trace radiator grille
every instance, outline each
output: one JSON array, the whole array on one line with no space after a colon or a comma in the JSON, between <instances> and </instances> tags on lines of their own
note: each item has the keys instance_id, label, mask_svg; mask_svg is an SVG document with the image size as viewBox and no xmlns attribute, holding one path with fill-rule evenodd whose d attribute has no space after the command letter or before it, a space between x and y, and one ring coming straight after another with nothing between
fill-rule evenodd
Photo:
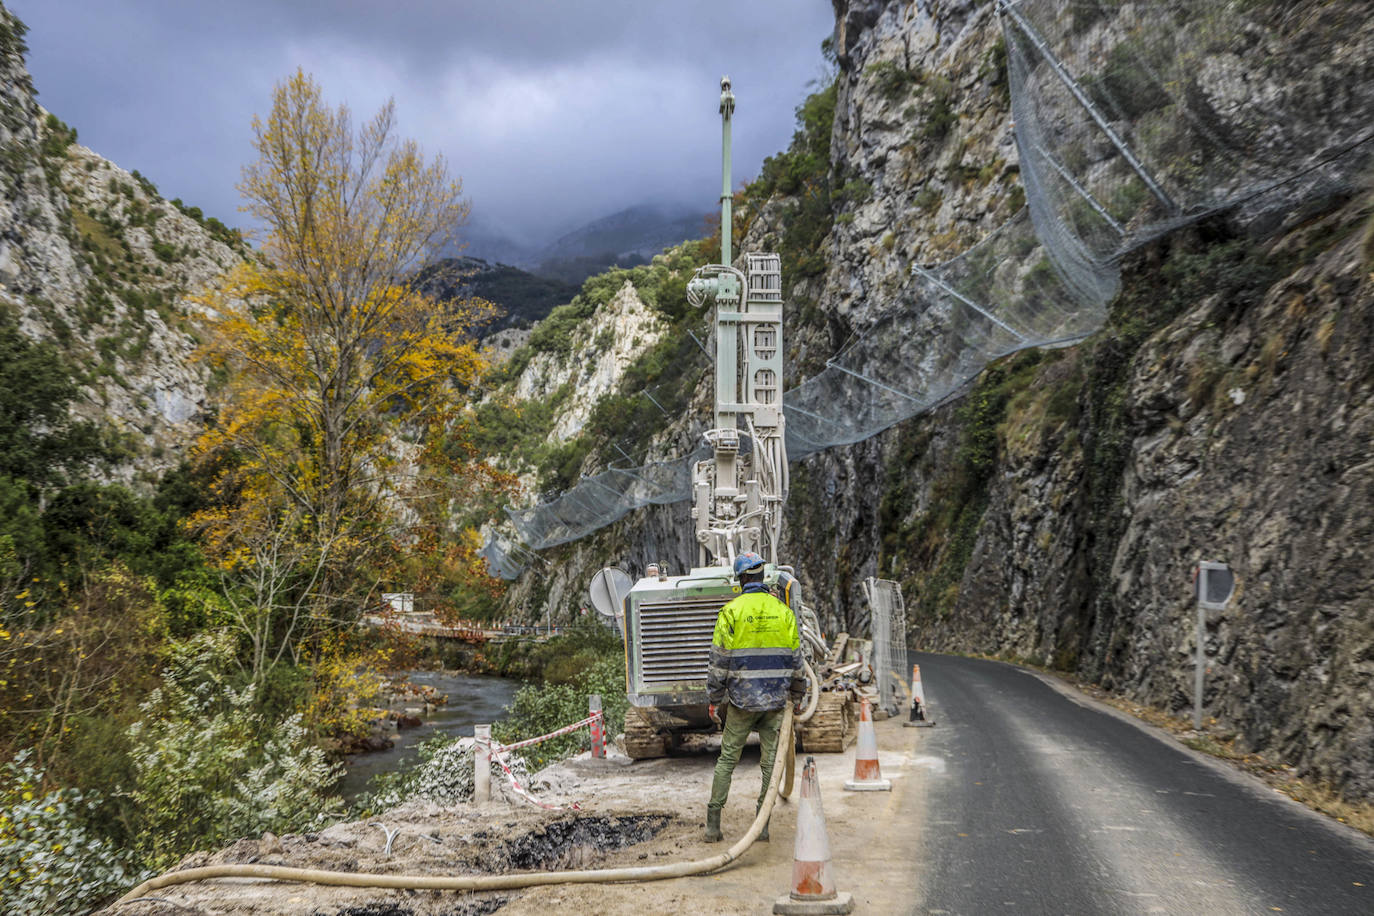
<instances>
[{"instance_id":1,"label":"radiator grille","mask_svg":"<svg viewBox=\"0 0 1374 916\"><path fill-rule=\"evenodd\" d=\"M667 602L647 602L638 606L638 620L642 679L645 685L686 681L705 681L712 635L719 610L730 596L715 597Z\"/></svg>"}]
</instances>

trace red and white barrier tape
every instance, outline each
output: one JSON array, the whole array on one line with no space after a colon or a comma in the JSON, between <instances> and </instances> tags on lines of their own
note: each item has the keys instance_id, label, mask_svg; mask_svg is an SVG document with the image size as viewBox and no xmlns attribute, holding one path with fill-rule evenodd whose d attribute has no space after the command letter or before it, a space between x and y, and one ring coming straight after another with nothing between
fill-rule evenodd
<instances>
[{"instance_id":1,"label":"red and white barrier tape","mask_svg":"<svg viewBox=\"0 0 1374 916\"><path fill-rule=\"evenodd\" d=\"M540 743L572 732L588 726L604 717L602 711L597 711L585 719L567 726L545 735L506 745L500 745L486 741L490 754L490 759L496 762L504 772L514 791L518 796L531 803L546 810L581 810L579 805L572 803L568 805L554 805L541 802L520 784L512 769L501 756L507 752Z\"/></svg>"},{"instance_id":2,"label":"red and white barrier tape","mask_svg":"<svg viewBox=\"0 0 1374 916\"><path fill-rule=\"evenodd\" d=\"M584 719L545 735L506 745L492 745L493 751L498 752L503 752L529 746L567 734L589 725L597 719L603 718L603 714L599 711Z\"/></svg>"},{"instance_id":3,"label":"red and white barrier tape","mask_svg":"<svg viewBox=\"0 0 1374 916\"><path fill-rule=\"evenodd\" d=\"M581 810L579 805L575 802L567 805L559 805L544 803L537 799L525 788L521 785L511 768L498 753L493 752L490 759L495 761L505 773L511 785L513 791L521 798L545 810Z\"/></svg>"}]
</instances>

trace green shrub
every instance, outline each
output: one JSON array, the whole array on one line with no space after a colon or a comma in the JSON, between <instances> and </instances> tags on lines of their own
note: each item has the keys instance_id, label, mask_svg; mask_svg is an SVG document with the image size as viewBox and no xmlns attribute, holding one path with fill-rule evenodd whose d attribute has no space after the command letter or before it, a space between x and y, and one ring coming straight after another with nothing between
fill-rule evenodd
<instances>
[{"instance_id":1,"label":"green shrub","mask_svg":"<svg viewBox=\"0 0 1374 916\"><path fill-rule=\"evenodd\" d=\"M561 355L571 354L572 349L572 336L575 329L586 319L594 314L599 304L595 299L584 294L578 294L571 303L555 308L535 329L530 337L528 346L535 352L545 352Z\"/></svg>"},{"instance_id":2,"label":"green shrub","mask_svg":"<svg viewBox=\"0 0 1374 916\"><path fill-rule=\"evenodd\" d=\"M247 248L240 230L227 227L224 223L213 217L206 217L200 207L186 205L179 197L168 201L181 212L201 225L212 237L243 255L248 256Z\"/></svg>"},{"instance_id":3,"label":"green shrub","mask_svg":"<svg viewBox=\"0 0 1374 916\"><path fill-rule=\"evenodd\" d=\"M24 39L28 30L26 25L14 15L4 11L0 16L0 55L22 57L28 53L28 47Z\"/></svg>"},{"instance_id":4,"label":"green shrub","mask_svg":"<svg viewBox=\"0 0 1374 916\"><path fill-rule=\"evenodd\" d=\"M179 250L175 245L157 240L153 240L151 244L152 251L161 260L166 263L173 263L180 260L181 256Z\"/></svg>"},{"instance_id":5,"label":"green shrub","mask_svg":"<svg viewBox=\"0 0 1374 916\"><path fill-rule=\"evenodd\" d=\"M131 176L136 180L147 196L155 199L160 196L156 187L152 181L135 169L130 172Z\"/></svg>"},{"instance_id":6,"label":"green shrub","mask_svg":"<svg viewBox=\"0 0 1374 916\"><path fill-rule=\"evenodd\" d=\"M149 864L162 868L191 850L219 847L230 841L267 830L279 833L292 832L326 820L338 812L338 803L324 794L339 772L309 740L298 713L273 723L263 716L253 687L235 688L229 675L235 663L234 639L224 631L201 633L184 643L174 645L160 686L140 708L143 717L129 728L134 785L130 795L138 803L142 818L136 842Z\"/></svg>"},{"instance_id":7,"label":"green shrub","mask_svg":"<svg viewBox=\"0 0 1374 916\"><path fill-rule=\"evenodd\" d=\"M549 733L586 717L589 694L601 694L605 720L605 733L608 738L622 731L627 705L623 655L603 655L590 663L569 683L524 686L517 691L508 716L493 725L493 737L500 743L511 743ZM583 730L524 749L520 752L537 768L589 748L589 731Z\"/></svg>"},{"instance_id":8,"label":"green shrub","mask_svg":"<svg viewBox=\"0 0 1374 916\"><path fill-rule=\"evenodd\" d=\"M912 71L904 68L894 61L882 60L870 64L865 70L865 74L870 80L878 92L891 102L904 96L921 81L920 71Z\"/></svg>"},{"instance_id":9,"label":"green shrub","mask_svg":"<svg viewBox=\"0 0 1374 916\"><path fill-rule=\"evenodd\" d=\"M954 107L955 90L952 83L944 77L932 78L928 85L931 93L930 99L922 112L923 116L920 126L916 130L914 136L918 143L924 145L938 144L946 138L959 119Z\"/></svg>"},{"instance_id":10,"label":"green shrub","mask_svg":"<svg viewBox=\"0 0 1374 916\"><path fill-rule=\"evenodd\" d=\"M1006 106L1010 107L1010 92L1008 70L1008 56L1005 38L999 37L992 47L986 52L978 75L980 79L988 81L990 87Z\"/></svg>"},{"instance_id":11,"label":"green shrub","mask_svg":"<svg viewBox=\"0 0 1374 916\"><path fill-rule=\"evenodd\" d=\"M55 184L59 181L61 164L66 158L66 148L77 141L77 131L50 113L45 122L45 130L41 143L40 151L44 169L50 183Z\"/></svg>"},{"instance_id":12,"label":"green shrub","mask_svg":"<svg viewBox=\"0 0 1374 916\"><path fill-rule=\"evenodd\" d=\"M848 203L857 205L868 201L872 196L873 188L871 183L860 178L855 178L846 182L841 188L837 197Z\"/></svg>"},{"instance_id":13,"label":"green shrub","mask_svg":"<svg viewBox=\"0 0 1374 916\"><path fill-rule=\"evenodd\" d=\"M26 750L0 768L0 905L6 913L76 914L90 912L92 907L145 877L126 860L125 853L91 831L86 824L100 800L97 795L86 795L73 788L45 789L46 776L29 762L30 751Z\"/></svg>"}]
</instances>

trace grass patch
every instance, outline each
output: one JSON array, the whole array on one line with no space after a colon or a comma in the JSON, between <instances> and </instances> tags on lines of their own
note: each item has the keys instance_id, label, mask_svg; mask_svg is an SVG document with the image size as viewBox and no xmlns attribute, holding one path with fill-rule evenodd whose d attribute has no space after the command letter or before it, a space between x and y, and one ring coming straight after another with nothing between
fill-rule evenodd
<instances>
[{"instance_id":1,"label":"grass patch","mask_svg":"<svg viewBox=\"0 0 1374 916\"><path fill-rule=\"evenodd\" d=\"M105 224L96 219L84 209L73 205L70 210L73 222L82 240L87 243L87 250L98 254L111 261L122 260L125 254L123 244Z\"/></svg>"}]
</instances>

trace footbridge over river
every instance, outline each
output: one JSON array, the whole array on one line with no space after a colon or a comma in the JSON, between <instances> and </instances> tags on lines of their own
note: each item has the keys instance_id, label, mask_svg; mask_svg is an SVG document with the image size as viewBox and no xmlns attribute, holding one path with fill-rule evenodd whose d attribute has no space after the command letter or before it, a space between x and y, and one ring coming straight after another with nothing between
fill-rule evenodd
<instances>
[{"instance_id":1,"label":"footbridge over river","mask_svg":"<svg viewBox=\"0 0 1374 916\"><path fill-rule=\"evenodd\" d=\"M497 626L490 623L467 621L444 622L433 612L414 611L404 612L386 611L388 612L364 615L361 619L362 626L375 629L392 629L397 632L413 635L458 640L472 644L500 643L513 639L541 641L563 633L563 626L538 626L506 624Z\"/></svg>"}]
</instances>

